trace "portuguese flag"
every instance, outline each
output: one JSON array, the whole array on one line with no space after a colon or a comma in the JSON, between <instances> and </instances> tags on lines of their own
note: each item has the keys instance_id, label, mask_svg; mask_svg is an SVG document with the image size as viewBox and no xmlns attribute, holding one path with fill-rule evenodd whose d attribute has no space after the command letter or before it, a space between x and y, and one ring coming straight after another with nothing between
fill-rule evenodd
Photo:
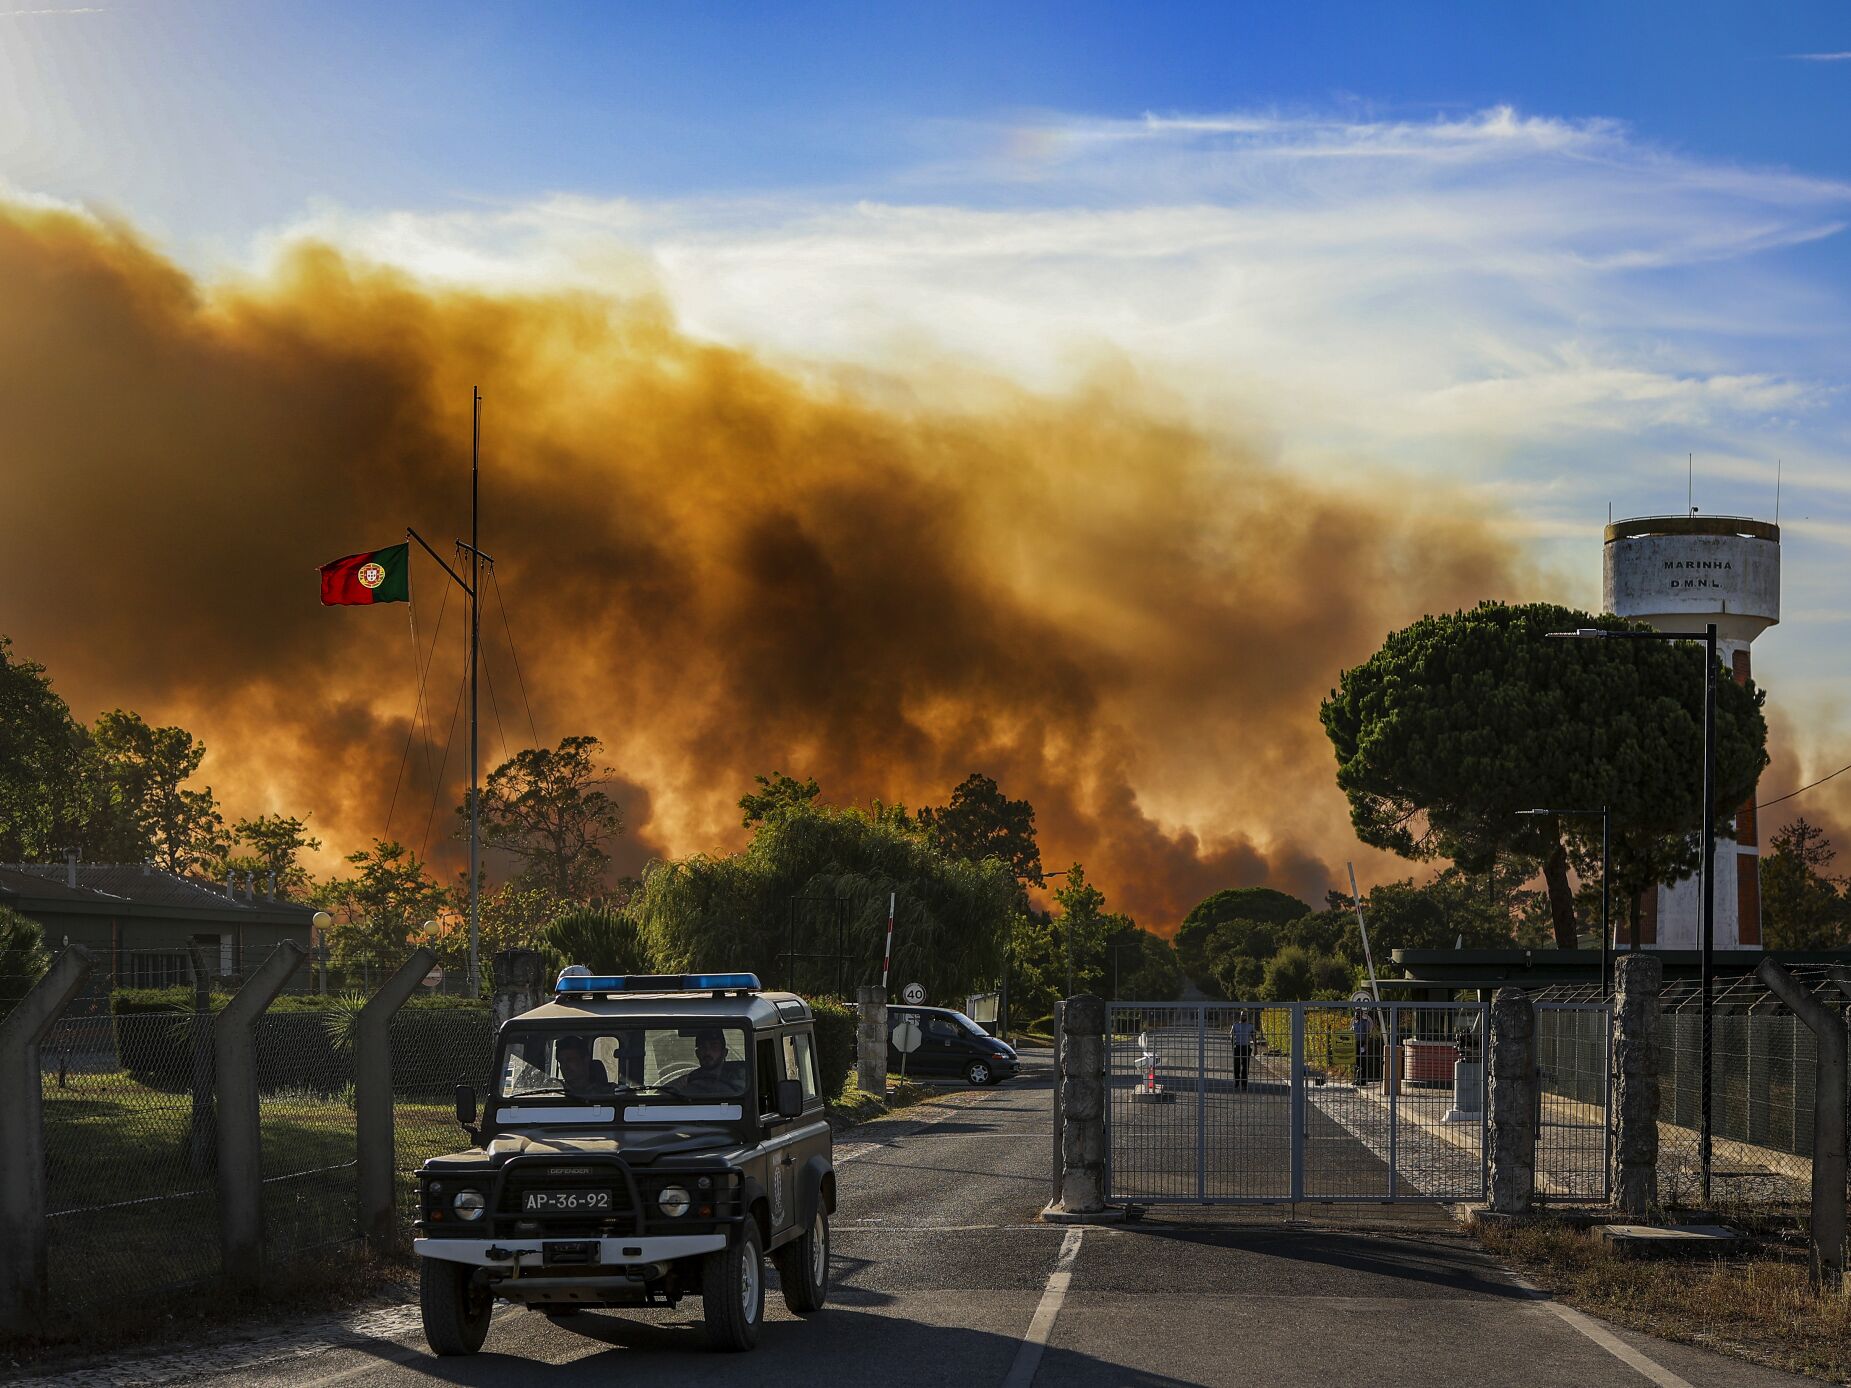
<instances>
[{"instance_id":1,"label":"portuguese flag","mask_svg":"<svg viewBox=\"0 0 1851 1388\"><path fill-rule=\"evenodd\" d=\"M320 567L322 605L368 605L380 603L409 601L409 575L408 544L402 544L378 550L347 556Z\"/></svg>"}]
</instances>

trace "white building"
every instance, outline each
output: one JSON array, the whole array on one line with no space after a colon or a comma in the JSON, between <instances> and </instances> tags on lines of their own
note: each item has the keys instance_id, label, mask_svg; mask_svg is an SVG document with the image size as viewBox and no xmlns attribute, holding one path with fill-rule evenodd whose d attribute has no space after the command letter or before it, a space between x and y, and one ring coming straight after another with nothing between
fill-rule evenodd
<instances>
[{"instance_id":1,"label":"white building","mask_svg":"<svg viewBox=\"0 0 1851 1388\"><path fill-rule=\"evenodd\" d=\"M1607 611L1667 630L1701 630L1710 620L1718 623L1719 653L1739 683L1750 678L1750 648L1756 636L1779 620L1780 554L1778 526L1744 518L1681 515L1625 520L1606 526L1604 552L1604 606ZM1714 900L1714 947L1719 950L1761 947L1758 832L1752 800L1738 811L1733 824L1718 822ZM1699 949L1701 942L1702 882L1697 875L1648 896L1641 918L1641 943L1668 949Z\"/></svg>"}]
</instances>

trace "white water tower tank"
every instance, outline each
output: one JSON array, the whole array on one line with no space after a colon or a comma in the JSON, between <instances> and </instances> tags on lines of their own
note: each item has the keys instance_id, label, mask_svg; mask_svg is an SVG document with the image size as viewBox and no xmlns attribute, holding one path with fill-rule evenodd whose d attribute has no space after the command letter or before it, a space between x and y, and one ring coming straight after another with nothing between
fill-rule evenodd
<instances>
[{"instance_id":1,"label":"white water tower tank","mask_svg":"<svg viewBox=\"0 0 1851 1388\"><path fill-rule=\"evenodd\" d=\"M1759 634L1779 621L1780 551L1777 525L1738 517L1677 515L1639 518L1608 524L1605 535L1603 599L1605 610L1667 630L1702 632L1706 623L1717 622L1720 657L1740 683L1751 677L1750 646ZM1729 825L1719 825L1714 898L1715 948L1720 949L1761 947L1757 827L1751 802L1736 812L1734 842L1724 837ZM1642 943L1665 949L1700 949L1701 881L1694 876L1647 897L1642 925ZM1620 945L1625 943L1624 927L1616 927Z\"/></svg>"}]
</instances>

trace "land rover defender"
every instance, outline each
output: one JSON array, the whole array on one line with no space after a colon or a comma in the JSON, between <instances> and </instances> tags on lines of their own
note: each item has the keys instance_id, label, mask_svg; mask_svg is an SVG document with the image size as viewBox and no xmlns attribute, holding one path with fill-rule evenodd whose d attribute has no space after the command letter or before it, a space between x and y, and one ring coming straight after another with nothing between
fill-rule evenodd
<instances>
[{"instance_id":1,"label":"land rover defender","mask_svg":"<svg viewBox=\"0 0 1851 1388\"><path fill-rule=\"evenodd\" d=\"M474 1141L469 1149L431 1159L418 1172L417 1254L421 1261L421 1308L427 1342L438 1355L470 1354L482 1347L497 1299L556 1315L587 1309L677 1305L683 1297L699 1296L710 1341L719 1350L750 1350L759 1338L764 1296L763 1258L775 1260L786 1304L800 1315L820 1310L826 1300L835 1179L810 1007L796 995L763 991L755 975L600 976L574 965L561 973L553 1000L502 1024L491 1083L480 1105L472 1086L458 1087L457 1116Z\"/></svg>"}]
</instances>

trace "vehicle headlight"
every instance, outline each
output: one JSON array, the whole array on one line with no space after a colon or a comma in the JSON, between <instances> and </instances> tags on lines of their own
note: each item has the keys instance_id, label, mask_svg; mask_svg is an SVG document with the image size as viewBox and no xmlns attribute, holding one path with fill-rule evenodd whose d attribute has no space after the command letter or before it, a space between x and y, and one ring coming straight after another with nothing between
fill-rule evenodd
<instances>
[{"instance_id":1,"label":"vehicle headlight","mask_svg":"<svg viewBox=\"0 0 1851 1388\"><path fill-rule=\"evenodd\" d=\"M658 1208L667 1216L678 1217L685 1215L691 1206L691 1199L688 1191L680 1186L672 1185L664 1188L657 1197Z\"/></svg>"},{"instance_id":2,"label":"vehicle headlight","mask_svg":"<svg viewBox=\"0 0 1851 1388\"><path fill-rule=\"evenodd\" d=\"M480 1191L468 1189L458 1192L452 1202L453 1209L459 1218L465 1221L475 1221L482 1217L486 1207L486 1199Z\"/></svg>"}]
</instances>

